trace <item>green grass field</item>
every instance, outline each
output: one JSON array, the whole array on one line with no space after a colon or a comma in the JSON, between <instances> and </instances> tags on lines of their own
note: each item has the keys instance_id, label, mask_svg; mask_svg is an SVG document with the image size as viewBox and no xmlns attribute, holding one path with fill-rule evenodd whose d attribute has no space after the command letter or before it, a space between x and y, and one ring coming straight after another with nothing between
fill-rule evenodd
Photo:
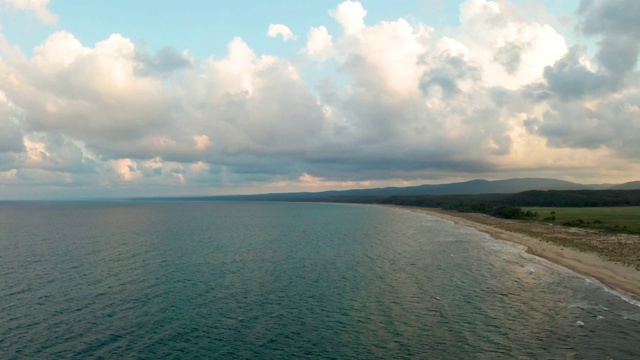
<instances>
[{"instance_id":1,"label":"green grass field","mask_svg":"<svg viewBox=\"0 0 640 360\"><path fill-rule=\"evenodd\" d=\"M569 226L584 227L607 230L615 232L624 232L640 234L640 207L612 207L576 208L522 207L524 211L538 212L538 216L537 220L552 222L558 224L564 224ZM547 220L555 215L555 221Z\"/></svg>"}]
</instances>

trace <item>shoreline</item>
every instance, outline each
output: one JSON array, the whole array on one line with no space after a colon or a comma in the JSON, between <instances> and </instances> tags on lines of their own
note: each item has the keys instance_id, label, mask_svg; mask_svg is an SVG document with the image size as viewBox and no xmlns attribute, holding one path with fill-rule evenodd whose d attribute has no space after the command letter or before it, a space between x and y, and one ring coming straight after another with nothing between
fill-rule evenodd
<instances>
[{"instance_id":1,"label":"shoreline","mask_svg":"<svg viewBox=\"0 0 640 360\"><path fill-rule=\"evenodd\" d=\"M525 246L527 253L546 259L554 264L571 270L581 275L593 278L611 290L618 291L636 301L640 301L640 272L632 267L606 259L596 253L583 251L556 243L551 240L523 233L513 226L517 220L510 220L494 218L487 215L472 213L462 213L441 209L391 205L391 207L424 213L427 215L451 221L458 225L471 227L496 239L507 241ZM570 227L553 226L552 231L559 236L570 234L574 236L576 232L584 232ZM601 235L603 239L611 235L590 231L588 236ZM526 225L544 227L549 225L534 223L530 223ZM631 239L640 241L640 235L635 238Z\"/></svg>"}]
</instances>

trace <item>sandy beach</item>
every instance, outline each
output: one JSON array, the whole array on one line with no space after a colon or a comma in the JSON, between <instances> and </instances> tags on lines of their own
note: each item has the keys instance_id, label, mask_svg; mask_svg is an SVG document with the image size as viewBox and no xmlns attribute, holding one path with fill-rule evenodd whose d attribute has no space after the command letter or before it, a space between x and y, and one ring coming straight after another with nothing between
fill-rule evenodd
<instances>
[{"instance_id":1,"label":"sandy beach","mask_svg":"<svg viewBox=\"0 0 640 360\"><path fill-rule=\"evenodd\" d=\"M538 222L500 219L477 213L462 213L440 209L413 207L397 207L415 211L423 212L429 215L449 220L457 224L474 228L495 238L520 244L527 247L527 252L546 259L556 264L570 269L578 273L595 279L612 289L626 293L636 300L640 300L640 236L624 234L611 234L593 230L573 228Z\"/></svg>"}]
</instances>

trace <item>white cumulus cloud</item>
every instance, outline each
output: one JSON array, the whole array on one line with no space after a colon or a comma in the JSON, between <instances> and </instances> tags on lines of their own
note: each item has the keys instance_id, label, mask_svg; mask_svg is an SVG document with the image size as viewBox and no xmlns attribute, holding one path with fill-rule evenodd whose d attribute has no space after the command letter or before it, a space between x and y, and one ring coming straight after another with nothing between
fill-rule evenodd
<instances>
[{"instance_id":1,"label":"white cumulus cloud","mask_svg":"<svg viewBox=\"0 0 640 360\"><path fill-rule=\"evenodd\" d=\"M318 26L320 27L311 28L308 33L307 38L307 44L305 50L309 57L322 62L333 55L333 47L332 36L328 32L327 28L323 26Z\"/></svg>"},{"instance_id":2,"label":"white cumulus cloud","mask_svg":"<svg viewBox=\"0 0 640 360\"><path fill-rule=\"evenodd\" d=\"M268 29L267 36L276 38L274 37L280 36L286 41L290 40L294 40L297 38L296 37L292 31L286 26L281 24L270 24Z\"/></svg>"},{"instance_id":3,"label":"white cumulus cloud","mask_svg":"<svg viewBox=\"0 0 640 360\"><path fill-rule=\"evenodd\" d=\"M342 27L345 33L349 35L355 34L365 28L364 19L367 13L367 11L363 8L361 3L357 1L352 1L348 0L340 4L335 10L331 10L329 13Z\"/></svg>"},{"instance_id":4,"label":"white cumulus cloud","mask_svg":"<svg viewBox=\"0 0 640 360\"><path fill-rule=\"evenodd\" d=\"M24 11L31 12L41 21L48 24L53 24L57 23L58 19L56 15L49 11L48 6L50 0L0 0L0 4L18 10Z\"/></svg>"}]
</instances>

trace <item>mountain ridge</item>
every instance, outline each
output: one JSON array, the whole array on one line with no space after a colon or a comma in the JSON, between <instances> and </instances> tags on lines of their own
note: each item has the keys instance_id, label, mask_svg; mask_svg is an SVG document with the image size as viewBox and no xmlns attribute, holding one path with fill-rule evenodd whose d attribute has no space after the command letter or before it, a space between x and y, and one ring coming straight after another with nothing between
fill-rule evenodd
<instances>
[{"instance_id":1,"label":"mountain ridge","mask_svg":"<svg viewBox=\"0 0 640 360\"><path fill-rule=\"evenodd\" d=\"M640 189L640 181L631 181L633 182L629 182L621 184L614 185L609 189L616 190L629 190Z\"/></svg>"},{"instance_id":2,"label":"mountain ridge","mask_svg":"<svg viewBox=\"0 0 640 360\"><path fill-rule=\"evenodd\" d=\"M417 195L463 195L486 194L510 194L533 190L625 190L640 189L640 181L629 182L622 184L581 184L562 180L545 178L511 178L513 179L493 180L476 179L462 182L439 184L428 184L405 187L389 187L362 189L332 190L316 192L296 192L238 195L203 196L177 197L159 197L147 198L147 200L174 200L245 201L313 201L335 196L394 196Z\"/></svg>"}]
</instances>

